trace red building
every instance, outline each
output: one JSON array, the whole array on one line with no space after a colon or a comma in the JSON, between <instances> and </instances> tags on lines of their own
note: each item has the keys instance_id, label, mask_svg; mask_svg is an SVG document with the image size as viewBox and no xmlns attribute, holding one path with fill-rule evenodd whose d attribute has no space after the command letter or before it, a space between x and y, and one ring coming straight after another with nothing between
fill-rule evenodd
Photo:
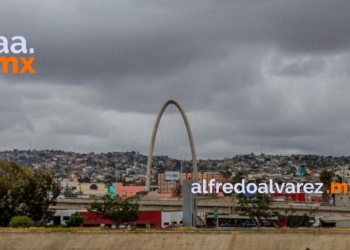
<instances>
[{"instance_id":1,"label":"red building","mask_svg":"<svg viewBox=\"0 0 350 250\"><path fill-rule=\"evenodd\" d=\"M305 195L305 193L295 193L289 194L279 193L275 193L270 195L274 198L284 198L286 200L287 197L288 199L288 201L303 202L307 201L306 200Z\"/></svg>"},{"instance_id":2,"label":"red building","mask_svg":"<svg viewBox=\"0 0 350 250\"><path fill-rule=\"evenodd\" d=\"M124 224L132 224L138 227L148 227L163 228L172 225L182 225L182 211L174 211L170 212L158 211L139 211L138 219L134 222L126 223ZM103 217L93 212L79 212L80 216L85 217L84 226L88 227L95 226L99 226L102 224L109 227L113 225L113 223L111 220L103 218Z\"/></svg>"},{"instance_id":3,"label":"red building","mask_svg":"<svg viewBox=\"0 0 350 250\"><path fill-rule=\"evenodd\" d=\"M162 228L162 211L140 211L139 214L138 220L137 220L133 223L137 226L144 225L150 225L151 227Z\"/></svg>"},{"instance_id":4,"label":"red building","mask_svg":"<svg viewBox=\"0 0 350 250\"><path fill-rule=\"evenodd\" d=\"M103 218L103 217L93 212L79 212L80 216L84 217L84 226L88 227L99 226L102 224L106 225L104 226L109 226L113 225L113 222L111 220Z\"/></svg>"}]
</instances>

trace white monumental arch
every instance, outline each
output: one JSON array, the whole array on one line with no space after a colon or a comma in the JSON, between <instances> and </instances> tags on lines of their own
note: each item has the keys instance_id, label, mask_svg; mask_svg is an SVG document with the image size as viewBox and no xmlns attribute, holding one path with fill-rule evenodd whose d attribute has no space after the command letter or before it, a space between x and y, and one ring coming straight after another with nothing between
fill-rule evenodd
<instances>
[{"instance_id":1,"label":"white monumental arch","mask_svg":"<svg viewBox=\"0 0 350 250\"><path fill-rule=\"evenodd\" d=\"M191 150L193 168L194 178L193 180L196 182L198 181L198 174L197 163L195 147L192 133L188 119L183 109L182 108L176 101L172 100L168 100L162 107L159 112L156 119L153 129L149 149L148 159L147 166L146 187L146 191L150 191L151 177L151 170L153 158L153 154L156 136L159 124L162 116L166 108L171 104L175 105L181 114L184 121L187 132Z\"/></svg>"}]
</instances>

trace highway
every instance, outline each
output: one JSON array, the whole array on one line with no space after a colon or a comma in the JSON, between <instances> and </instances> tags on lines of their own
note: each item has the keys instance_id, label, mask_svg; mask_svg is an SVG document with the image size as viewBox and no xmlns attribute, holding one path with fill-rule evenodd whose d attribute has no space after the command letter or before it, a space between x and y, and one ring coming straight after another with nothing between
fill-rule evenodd
<instances>
[{"instance_id":1,"label":"highway","mask_svg":"<svg viewBox=\"0 0 350 250\"><path fill-rule=\"evenodd\" d=\"M296 214L302 214L311 210L317 209L316 215L321 216L350 216L350 209L345 207L315 206L315 204L295 203L276 203L271 207L277 210L284 211L292 208L296 210ZM151 210L176 211L182 210L182 201L179 199L173 198L175 199L154 199L156 198L148 199L142 199L137 201L140 205L140 211ZM218 207L219 213L226 214L230 214L234 213L235 202L230 199L222 198L224 199L198 199L198 204L197 208L198 212L213 213L214 207ZM61 199L57 200L57 205L50 208L55 209L59 209L82 210L86 208L90 203L94 201L93 199L86 199L78 198L73 199L71 198L69 199Z\"/></svg>"}]
</instances>

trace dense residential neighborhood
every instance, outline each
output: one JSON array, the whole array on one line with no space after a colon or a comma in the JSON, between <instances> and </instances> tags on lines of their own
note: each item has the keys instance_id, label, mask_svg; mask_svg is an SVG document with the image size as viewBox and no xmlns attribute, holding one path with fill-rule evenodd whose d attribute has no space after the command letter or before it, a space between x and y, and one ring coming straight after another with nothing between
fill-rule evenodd
<instances>
[{"instance_id":1,"label":"dense residential neighborhood","mask_svg":"<svg viewBox=\"0 0 350 250\"><path fill-rule=\"evenodd\" d=\"M199 209L190 212L199 216L193 226L216 228L263 227L349 227L350 221L346 215L350 206L350 194L341 194L338 189L336 194L328 195L323 192L317 193L308 193L304 191L295 191L288 193L282 183L292 184L322 183L326 186L333 182L348 185L350 176L349 163L350 157L341 156L289 155L242 154L222 159L212 159L198 160L198 182L203 188L198 197L191 201L185 202L189 194L183 187L185 183L194 179L194 173L191 160L172 159L167 156L154 156L151 172L151 191L146 191L145 186L146 180L147 156L134 151L127 152L87 153L66 152L58 150L15 150L0 151L0 158L4 172L3 179L9 189L15 188L12 184L16 183L16 172L23 174L22 180L31 179L32 181L19 183L27 193L33 188L40 190L51 189L51 185L58 185L54 194L44 199L48 199L42 213L33 223L43 223L45 216L53 216L45 222L52 226L74 226L133 227L156 227L160 228L185 226L185 215L189 211L185 206L195 201ZM207 194L204 190L209 190L209 180L224 184L235 185L244 180L250 184L265 184L272 180L275 184L272 190L281 187L282 192L277 193L249 195L248 191L228 193L222 190ZM12 211L13 215L22 214L33 216L31 206L36 204L32 199L22 212ZM11 218L4 213L7 225L23 218L16 216ZM39 180L46 172L50 176L50 186ZM118 213L125 212L133 205L132 216ZM11 202L12 196L4 193L7 202ZM3 209L8 209L12 206L4 206ZM120 211L120 205L125 207ZM331 215L328 209L333 209ZM117 214L111 213L112 209Z\"/></svg>"},{"instance_id":2,"label":"dense residential neighborhood","mask_svg":"<svg viewBox=\"0 0 350 250\"><path fill-rule=\"evenodd\" d=\"M24 165L31 169L42 169L50 171L53 176L59 181L69 180L81 183L103 183L107 184L116 181L115 172L117 168L118 182L122 182L125 185L144 186L146 177L147 156L134 151L127 152L87 153L82 153L68 152L57 150L19 150L0 151L0 159L11 161ZM252 153L244 155L237 155L233 157L227 157L223 159L205 159L198 160L198 169L200 173L210 172L220 174L226 179L232 180L245 178L247 180L256 180L273 179L277 181L317 182L319 179L319 174L324 168L335 173L335 181L340 180L348 182L350 177L350 172L349 168L350 156L338 156L298 155L268 155L262 154L256 155ZM158 174L164 173L164 171L180 171L183 173L192 173L192 163L190 160L182 161L164 156L153 156L152 181L152 185L158 185Z\"/></svg>"}]
</instances>

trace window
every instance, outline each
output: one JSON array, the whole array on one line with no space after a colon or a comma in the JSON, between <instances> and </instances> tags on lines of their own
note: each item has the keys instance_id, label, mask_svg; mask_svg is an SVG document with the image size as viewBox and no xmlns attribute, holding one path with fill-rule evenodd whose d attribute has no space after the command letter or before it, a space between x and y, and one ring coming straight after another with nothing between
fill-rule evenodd
<instances>
[{"instance_id":1,"label":"window","mask_svg":"<svg viewBox=\"0 0 350 250\"><path fill-rule=\"evenodd\" d=\"M162 225L167 226L170 224L167 222L166 222Z\"/></svg>"},{"instance_id":2,"label":"window","mask_svg":"<svg viewBox=\"0 0 350 250\"><path fill-rule=\"evenodd\" d=\"M63 216L63 220L69 220L69 216Z\"/></svg>"},{"instance_id":3,"label":"window","mask_svg":"<svg viewBox=\"0 0 350 250\"><path fill-rule=\"evenodd\" d=\"M90 186L90 190L98 190L98 186L95 184L91 184Z\"/></svg>"}]
</instances>

